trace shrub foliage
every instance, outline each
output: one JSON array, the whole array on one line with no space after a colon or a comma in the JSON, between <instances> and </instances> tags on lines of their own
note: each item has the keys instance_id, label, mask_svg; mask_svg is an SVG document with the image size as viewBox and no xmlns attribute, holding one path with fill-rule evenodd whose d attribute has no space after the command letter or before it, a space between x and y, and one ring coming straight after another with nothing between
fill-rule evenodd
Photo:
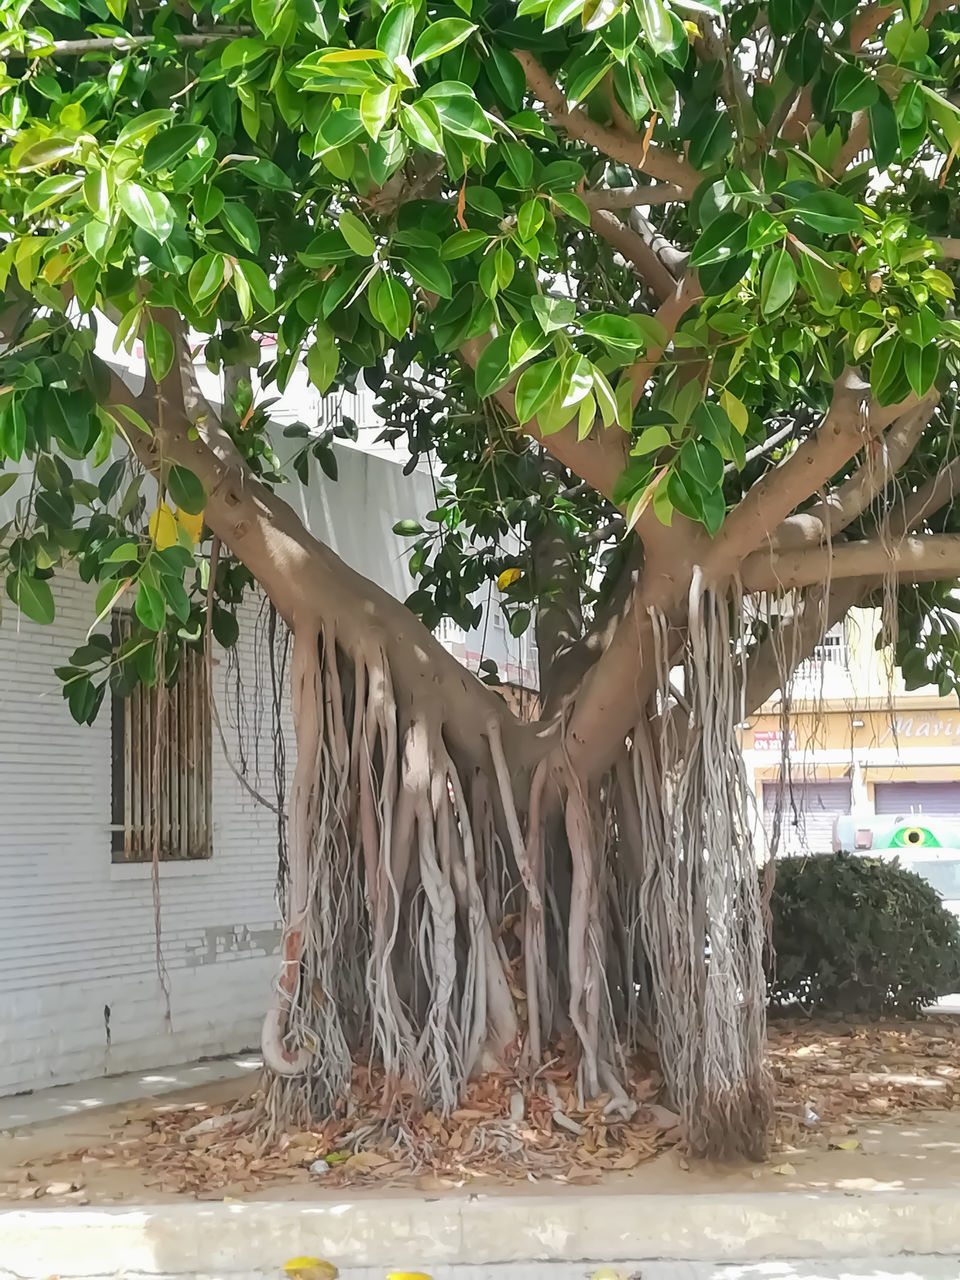
<instances>
[{"instance_id":1,"label":"shrub foliage","mask_svg":"<svg viewBox=\"0 0 960 1280\"><path fill-rule=\"evenodd\" d=\"M915 1015L923 1005L960 987L960 924L927 882L895 861L880 861L843 853L831 856L785 858L779 862L772 900L772 959L769 990L772 1005L782 1007L798 1001L804 1008L849 1013L891 1013Z\"/></svg>"}]
</instances>

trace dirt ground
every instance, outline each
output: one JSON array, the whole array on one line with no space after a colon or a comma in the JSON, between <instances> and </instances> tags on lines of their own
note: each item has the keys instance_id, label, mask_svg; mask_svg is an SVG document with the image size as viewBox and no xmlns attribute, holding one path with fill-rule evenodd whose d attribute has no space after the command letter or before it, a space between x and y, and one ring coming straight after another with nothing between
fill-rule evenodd
<instances>
[{"instance_id":1,"label":"dirt ground","mask_svg":"<svg viewBox=\"0 0 960 1280\"><path fill-rule=\"evenodd\" d=\"M674 1117L656 1102L658 1078L635 1080L636 1113L628 1122L596 1105L580 1111L558 1072L548 1094L523 1096L509 1079L466 1100L463 1110L445 1121L427 1114L410 1121L407 1145L400 1149L354 1117L324 1130L290 1135L266 1152L244 1133L229 1133L228 1114L246 1111L258 1085L257 1075L82 1114L0 1138L0 1207L142 1204L185 1200L343 1200L378 1195L468 1195L510 1186L512 1194L554 1194L568 1186L601 1193L614 1189L642 1193L915 1189L956 1184L960 1143L960 1020L933 1016L915 1024L778 1022L770 1030L771 1067L776 1085L778 1138L773 1156L763 1165L710 1166L687 1160L678 1144ZM319 1172L309 1170L324 1155L332 1161Z\"/></svg>"}]
</instances>

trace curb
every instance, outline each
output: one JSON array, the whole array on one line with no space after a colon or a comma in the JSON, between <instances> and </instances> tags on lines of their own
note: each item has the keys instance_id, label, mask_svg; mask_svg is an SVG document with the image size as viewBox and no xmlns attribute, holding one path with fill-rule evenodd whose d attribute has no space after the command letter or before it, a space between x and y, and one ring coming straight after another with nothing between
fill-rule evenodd
<instances>
[{"instance_id":1,"label":"curb","mask_svg":"<svg viewBox=\"0 0 960 1280\"><path fill-rule=\"evenodd\" d=\"M914 1192L657 1195L475 1196L427 1200L420 1196L317 1202L189 1203L134 1208L20 1209L0 1212L0 1271L28 1280L56 1275L62 1280L130 1272L145 1277L276 1273L287 1258L304 1255L326 1258L343 1268L427 1269L446 1266L588 1261L635 1262L654 1259L753 1262L769 1260L960 1254L960 1197L955 1188Z\"/></svg>"}]
</instances>

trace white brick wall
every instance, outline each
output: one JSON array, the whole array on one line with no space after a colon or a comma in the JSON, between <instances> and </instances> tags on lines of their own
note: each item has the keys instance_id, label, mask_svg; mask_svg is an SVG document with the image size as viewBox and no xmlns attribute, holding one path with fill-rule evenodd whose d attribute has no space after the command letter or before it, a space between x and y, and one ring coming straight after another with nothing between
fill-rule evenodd
<instances>
[{"instance_id":1,"label":"white brick wall","mask_svg":"<svg viewBox=\"0 0 960 1280\"><path fill-rule=\"evenodd\" d=\"M110 849L110 718L108 701L92 729L73 724L53 671L83 639L93 616L90 589L66 574L56 582L57 622L47 629L21 619L7 599L0 633L0 1095L255 1046L276 960L276 819L239 785L213 733L213 855L209 861L161 864L162 945L171 991L169 1023L155 965L154 909L149 865L114 865ZM250 735L259 732L262 791L272 796L269 713L257 724L251 603L240 635L247 710L247 745L252 758ZM217 664L218 705L234 754L237 746L225 699L226 661ZM109 1046L104 1009L109 1008Z\"/></svg>"}]
</instances>

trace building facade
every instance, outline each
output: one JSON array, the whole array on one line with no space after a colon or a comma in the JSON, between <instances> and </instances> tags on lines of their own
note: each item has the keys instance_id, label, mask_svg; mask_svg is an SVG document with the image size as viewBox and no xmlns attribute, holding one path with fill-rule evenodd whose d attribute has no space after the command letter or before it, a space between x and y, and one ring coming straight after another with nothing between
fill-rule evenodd
<instances>
[{"instance_id":1,"label":"building facade","mask_svg":"<svg viewBox=\"0 0 960 1280\"><path fill-rule=\"evenodd\" d=\"M155 706L150 696L103 707L94 727L78 727L70 717L55 671L87 637L96 592L67 572L54 579L57 616L51 627L36 626L7 602L0 623L0 923L0 1095L256 1047L261 1019L276 972L280 926L277 904L277 816L237 780L239 771L268 803L275 800L273 719L265 615L257 598L243 606L237 649L217 652L213 668L214 703L224 731L226 750L212 722L205 682L179 691L167 711L169 749L156 775L149 744ZM308 490L291 483L287 495L316 534L356 569L400 599L410 593L409 542L391 532L397 520L424 513L435 504L429 474L401 475L405 458L372 443L377 429L365 429L359 446L337 444L339 483L317 476ZM443 641L471 667L493 657L506 678L528 687L535 682L535 653L495 621L502 613L485 602L485 622L471 634L447 632ZM298 418L312 425L335 412L369 416L369 404L355 398L332 406L312 401L305 388L296 388L278 408L280 423ZM160 850L159 885L153 885L151 853L155 839ZM285 742L287 777L294 766L294 743L288 731ZM161 802L151 804L155 778L160 782ZM13 503L18 486L0 502Z\"/></svg>"},{"instance_id":2,"label":"building facade","mask_svg":"<svg viewBox=\"0 0 960 1280\"><path fill-rule=\"evenodd\" d=\"M743 725L744 756L757 800L757 824L770 838L777 834L780 853L827 852L851 842L849 834L858 821L927 815L960 821L960 712L956 697L942 698L933 687L908 692L887 654L874 648L880 622L877 611L858 611L830 633L794 678L788 730L782 719L783 704L779 693Z\"/></svg>"}]
</instances>

